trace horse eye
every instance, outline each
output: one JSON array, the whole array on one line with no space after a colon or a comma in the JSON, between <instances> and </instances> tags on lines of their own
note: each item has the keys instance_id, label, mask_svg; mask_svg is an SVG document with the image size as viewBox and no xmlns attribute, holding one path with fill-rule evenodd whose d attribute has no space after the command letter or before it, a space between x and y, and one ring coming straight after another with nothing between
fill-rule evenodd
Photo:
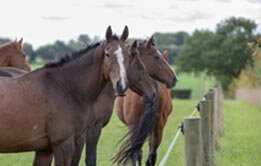
<instances>
[{"instance_id":1,"label":"horse eye","mask_svg":"<svg viewBox=\"0 0 261 166\"><path fill-rule=\"evenodd\" d=\"M160 57L159 56L155 56L155 59L160 59Z\"/></svg>"},{"instance_id":2,"label":"horse eye","mask_svg":"<svg viewBox=\"0 0 261 166\"><path fill-rule=\"evenodd\" d=\"M111 56L107 53L105 53L105 56L107 57Z\"/></svg>"}]
</instances>

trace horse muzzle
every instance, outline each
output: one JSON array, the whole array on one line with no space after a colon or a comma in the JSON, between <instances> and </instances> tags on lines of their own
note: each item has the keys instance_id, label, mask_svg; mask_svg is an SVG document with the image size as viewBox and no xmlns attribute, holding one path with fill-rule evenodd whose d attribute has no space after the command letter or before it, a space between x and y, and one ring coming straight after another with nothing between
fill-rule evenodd
<instances>
[{"instance_id":1,"label":"horse muzzle","mask_svg":"<svg viewBox=\"0 0 261 166\"><path fill-rule=\"evenodd\" d=\"M117 81L116 84L116 86L114 86L115 91L115 95L118 96L125 96L126 94L125 93L127 90L127 86L123 86L120 82L121 81Z\"/></svg>"}]
</instances>

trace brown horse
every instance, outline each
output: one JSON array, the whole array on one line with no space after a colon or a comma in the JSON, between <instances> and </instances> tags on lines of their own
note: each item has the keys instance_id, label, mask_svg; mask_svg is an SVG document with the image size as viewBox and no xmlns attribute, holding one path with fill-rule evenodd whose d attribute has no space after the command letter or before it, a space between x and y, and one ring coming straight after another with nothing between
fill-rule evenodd
<instances>
[{"instance_id":1,"label":"brown horse","mask_svg":"<svg viewBox=\"0 0 261 166\"><path fill-rule=\"evenodd\" d=\"M112 114L115 96L113 93L112 85L109 82L102 91L94 105L95 110L96 114L96 118L94 126L90 128L88 132L86 132L86 165L95 166L96 164L96 160L97 144L103 127L105 127L109 121ZM138 49L143 59L151 63L147 63L150 75L160 80L169 86L174 86L176 81L176 77L167 63L164 59L161 54L154 46L154 40L151 36L150 40L141 44ZM144 80L148 79L146 75L145 71L142 71L143 65L140 64L139 56L136 56L136 61L133 61L129 68L128 77L130 84L131 89L133 89L140 95L144 97L141 92L139 92L136 88L140 89L142 84L147 85L143 87L147 87L149 85L144 84ZM137 141L144 140L153 128L149 127L152 125L140 125L140 127L137 127L137 131L146 133L143 138L137 139ZM153 119L156 114L153 113L156 111L148 109L151 110L140 120L140 124L144 123L148 124L148 120L146 121L147 117L153 126ZM39 156L39 152L36 156L35 161L37 160L40 161L44 159L44 157ZM152 67L155 63L159 65L159 70L156 70ZM74 164L79 162L79 158L77 156ZM132 149L135 151L130 153L135 153L136 149L134 148ZM132 142L133 144L137 144L136 142ZM50 161L45 163L52 163ZM144 108L148 108L145 105Z\"/></svg>"},{"instance_id":2,"label":"brown horse","mask_svg":"<svg viewBox=\"0 0 261 166\"><path fill-rule=\"evenodd\" d=\"M146 166L151 166L155 165L156 161L157 153L157 148L159 147L162 137L163 133L163 129L166 123L168 115L172 112L172 103L171 99L170 90L166 88L163 84L159 82L159 87L157 95L158 96L156 102L157 106L156 113L157 114L156 119L156 123L154 127L153 125L153 130L150 135L149 144L150 147L149 156L146 162ZM136 122L144 113L144 106L142 101L139 95L132 91L128 89L126 97L118 97L115 102L116 107L116 111L120 120L129 127L130 140L136 139L133 136L133 130L136 126ZM129 162L126 160L126 156L130 155L128 146L124 146L121 153L118 154L117 159L119 163L124 163ZM172 87L168 84L166 84L166 80L164 80L167 74L164 75L158 74L153 75L159 80L167 85L167 87ZM164 57L167 58L167 52L164 52L162 57L161 53L158 58L162 60L162 62L166 63ZM142 156L141 151L138 157L137 157L139 165L141 165ZM154 67L148 64L147 64L148 69ZM176 82L178 77L175 76ZM160 70L158 73L162 73ZM158 62L157 60L154 62Z\"/></svg>"},{"instance_id":3,"label":"brown horse","mask_svg":"<svg viewBox=\"0 0 261 166\"><path fill-rule=\"evenodd\" d=\"M126 73L129 67L129 56L128 49L124 43L128 35L128 30L126 26L120 38L112 35L111 27L108 27L106 34L106 40L96 44L72 55L62 58L59 62L51 63L42 68L18 77L4 78L0 78L0 98L0 152L4 153L13 152L36 151L46 153L54 153L56 166L71 165L73 155L75 146L86 130L89 118L93 117L95 113L91 111L94 102L105 85L108 81L112 82L113 88L117 95L123 95L128 87L128 82Z\"/></svg>"},{"instance_id":4,"label":"brown horse","mask_svg":"<svg viewBox=\"0 0 261 166\"><path fill-rule=\"evenodd\" d=\"M131 50L131 56L130 65L129 69L127 73L130 86L134 91L144 98L146 110L150 111L155 112L150 109L155 109L154 102L155 94L154 81L150 77L146 71L144 66L140 58L139 53L136 49L136 41L132 44ZM97 144L99 137L96 133L100 134L102 126L99 125L106 125L111 117L114 100L115 96L113 92L113 88L111 83L107 83L98 98L94 105L94 108L96 115L94 126L90 125L89 130L91 131L86 131L87 145L86 149L87 153L95 147L95 152L94 154L96 159L96 150ZM46 156L43 152L37 153L34 161L35 165L51 165L52 156ZM72 165L78 165L79 163L82 147L83 149L84 142L77 147L74 157ZM92 158L87 158L87 165L96 165L96 160L89 160ZM150 117L148 117L144 120L150 120ZM88 143L93 142L90 144Z\"/></svg>"},{"instance_id":5,"label":"brown horse","mask_svg":"<svg viewBox=\"0 0 261 166\"><path fill-rule=\"evenodd\" d=\"M21 39L18 41L15 40L15 41L4 44L0 46L0 67L3 67L10 66L22 69L28 71L30 71L30 68L27 62L26 61L26 56L24 52L23 53L22 45L23 39Z\"/></svg>"},{"instance_id":6,"label":"brown horse","mask_svg":"<svg viewBox=\"0 0 261 166\"><path fill-rule=\"evenodd\" d=\"M96 162L97 144L103 127L105 127L109 121L112 114L115 96L111 93L113 89L108 83L99 96L97 101L94 105L97 117L95 125L89 132L86 136L86 165L95 166ZM146 66L147 70L151 76L156 79L161 81L170 87L174 86L176 81L176 77L167 63L158 50L154 46L154 38L151 36L150 40L141 44L138 49L143 59L143 61L147 62L145 66ZM142 132L146 133L152 131L149 125L145 126L145 128L142 128L144 125L140 125L140 130L135 130ZM147 134L145 134L143 138L135 139L139 142L140 140L144 141L143 139L147 137ZM151 116L153 118L153 110L151 114L146 114ZM128 72L134 74L136 72ZM137 150L134 147L133 150ZM136 142L132 142L133 144ZM153 123L152 119L151 121ZM136 152L131 152L134 153Z\"/></svg>"}]
</instances>

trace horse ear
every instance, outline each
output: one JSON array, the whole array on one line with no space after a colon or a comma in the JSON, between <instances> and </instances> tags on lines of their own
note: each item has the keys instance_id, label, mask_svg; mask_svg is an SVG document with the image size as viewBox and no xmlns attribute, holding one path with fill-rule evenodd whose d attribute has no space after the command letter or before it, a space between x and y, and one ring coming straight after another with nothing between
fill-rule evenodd
<instances>
[{"instance_id":1,"label":"horse ear","mask_svg":"<svg viewBox=\"0 0 261 166\"><path fill-rule=\"evenodd\" d=\"M112 35L113 35L112 31L111 26L109 26L106 31L106 40L108 40L112 39Z\"/></svg>"},{"instance_id":2,"label":"horse ear","mask_svg":"<svg viewBox=\"0 0 261 166\"><path fill-rule=\"evenodd\" d=\"M22 37L17 43L18 45L18 49L21 50L22 49L22 45L23 39Z\"/></svg>"},{"instance_id":3,"label":"horse ear","mask_svg":"<svg viewBox=\"0 0 261 166\"><path fill-rule=\"evenodd\" d=\"M129 30L127 26L125 26L122 34L120 38L122 41L126 41L128 37L129 33Z\"/></svg>"},{"instance_id":4,"label":"horse ear","mask_svg":"<svg viewBox=\"0 0 261 166\"><path fill-rule=\"evenodd\" d=\"M138 47L137 40L134 40L134 41L131 46L131 61L134 60L134 56L136 55L137 47Z\"/></svg>"},{"instance_id":5,"label":"horse ear","mask_svg":"<svg viewBox=\"0 0 261 166\"><path fill-rule=\"evenodd\" d=\"M132 50L136 50L138 45L137 42L137 40L133 40L135 41L133 42L131 48Z\"/></svg>"},{"instance_id":6,"label":"horse ear","mask_svg":"<svg viewBox=\"0 0 261 166\"><path fill-rule=\"evenodd\" d=\"M155 45L155 40L154 36L151 36L151 37L147 43L147 46L148 48L154 45Z\"/></svg>"},{"instance_id":7,"label":"horse ear","mask_svg":"<svg viewBox=\"0 0 261 166\"><path fill-rule=\"evenodd\" d=\"M21 47L22 47L23 39L22 37L18 42Z\"/></svg>"},{"instance_id":8,"label":"horse ear","mask_svg":"<svg viewBox=\"0 0 261 166\"><path fill-rule=\"evenodd\" d=\"M166 49L165 49L162 54L163 54L164 57L167 61L169 58L169 51Z\"/></svg>"}]
</instances>

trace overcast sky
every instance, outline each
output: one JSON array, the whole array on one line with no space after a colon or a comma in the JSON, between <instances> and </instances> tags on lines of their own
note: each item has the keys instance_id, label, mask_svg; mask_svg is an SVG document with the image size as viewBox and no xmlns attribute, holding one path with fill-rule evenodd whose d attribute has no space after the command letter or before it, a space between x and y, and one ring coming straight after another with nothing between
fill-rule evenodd
<instances>
[{"instance_id":1,"label":"overcast sky","mask_svg":"<svg viewBox=\"0 0 261 166\"><path fill-rule=\"evenodd\" d=\"M261 0L6 0L1 2L0 17L0 37L8 37L12 39L23 37L25 41L31 43L36 47L40 45L53 42L58 39L67 41L76 37L80 34L87 34L91 36L100 36L103 40L105 31L108 25L112 25L113 31L120 34L125 24L129 26L131 37L139 37L144 38L149 36L155 32L174 32L182 30L186 31L190 33L197 29L207 29L214 30L217 23L226 18L233 16L239 17L240 16L254 20L258 25L258 32L261 32Z\"/></svg>"}]
</instances>

